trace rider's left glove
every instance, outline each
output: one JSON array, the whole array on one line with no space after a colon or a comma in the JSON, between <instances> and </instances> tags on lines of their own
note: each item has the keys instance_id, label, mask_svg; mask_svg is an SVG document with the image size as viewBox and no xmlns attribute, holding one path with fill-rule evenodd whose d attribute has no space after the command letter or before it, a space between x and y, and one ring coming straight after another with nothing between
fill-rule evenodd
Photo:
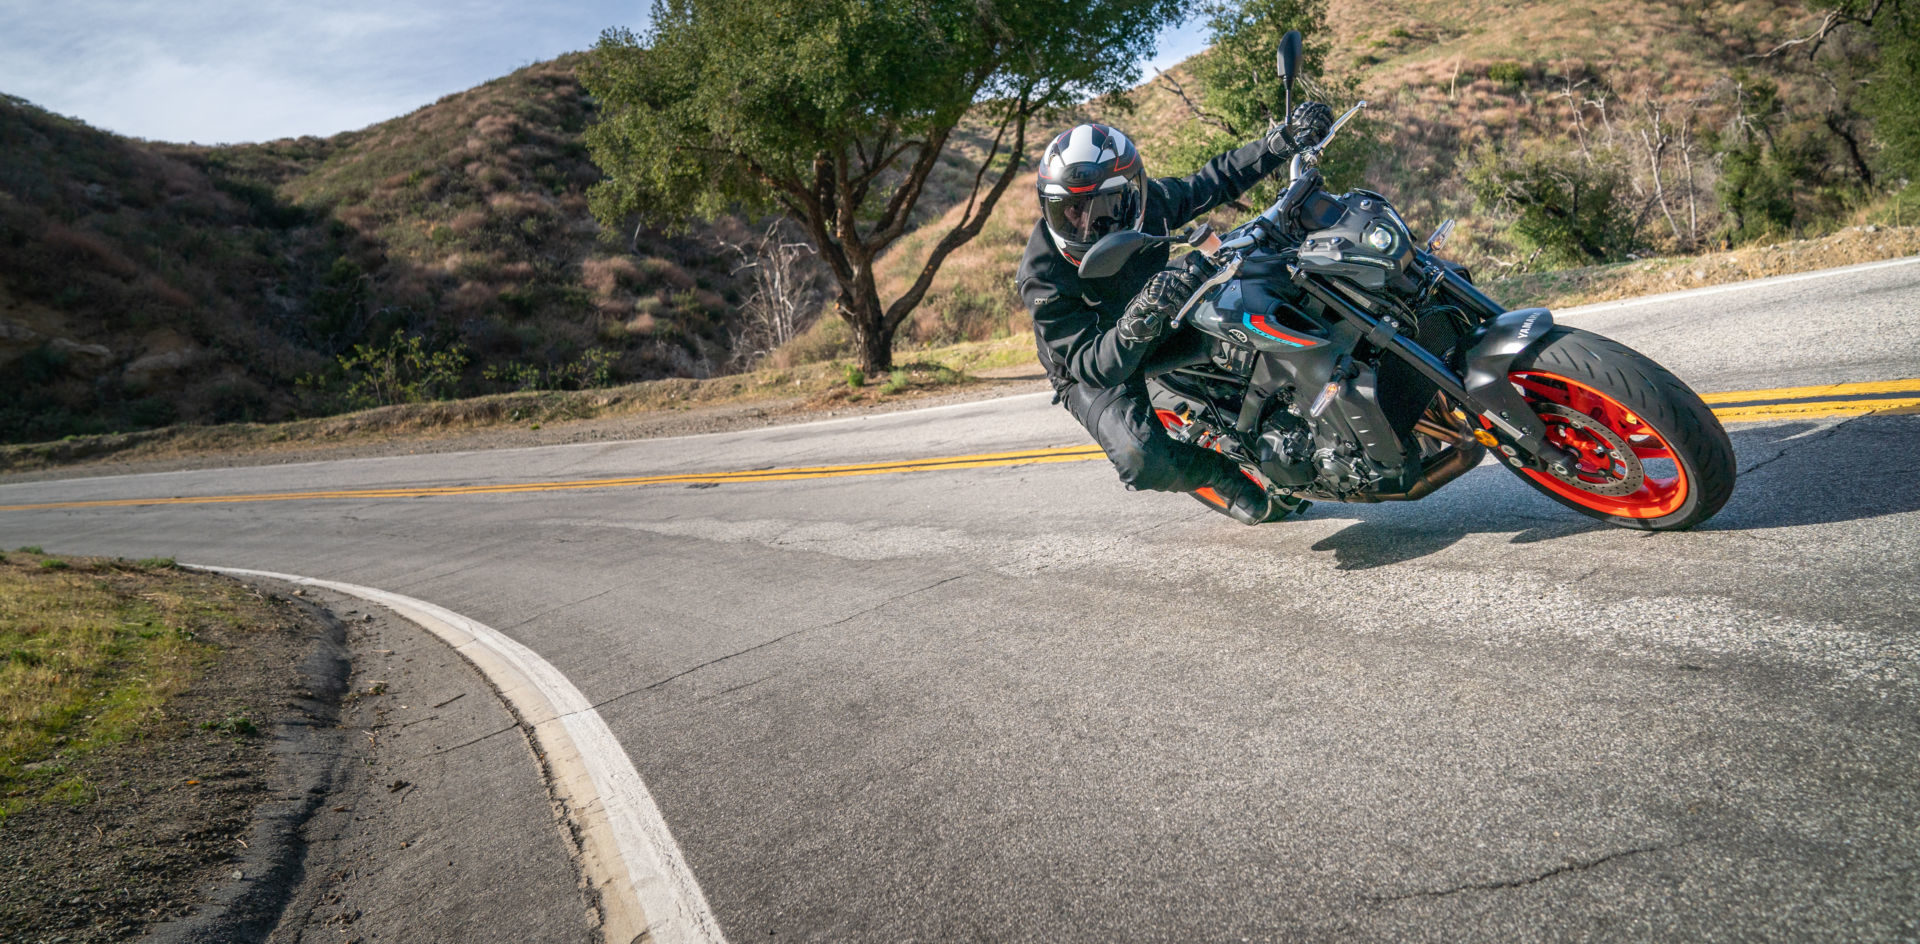
<instances>
[{"instance_id":1,"label":"rider's left glove","mask_svg":"<svg viewBox=\"0 0 1920 944\"><path fill-rule=\"evenodd\" d=\"M1265 140L1270 153L1282 156L1289 156L1324 139L1333 124L1334 118L1331 108L1323 103L1308 101L1296 106L1286 123L1275 128L1268 133Z\"/></svg>"},{"instance_id":2,"label":"rider's left glove","mask_svg":"<svg viewBox=\"0 0 1920 944\"><path fill-rule=\"evenodd\" d=\"M1153 275L1129 304L1116 324L1119 341L1129 345L1152 345L1170 333L1172 319L1205 281L1213 275L1217 268L1199 252L1191 252L1172 266Z\"/></svg>"}]
</instances>

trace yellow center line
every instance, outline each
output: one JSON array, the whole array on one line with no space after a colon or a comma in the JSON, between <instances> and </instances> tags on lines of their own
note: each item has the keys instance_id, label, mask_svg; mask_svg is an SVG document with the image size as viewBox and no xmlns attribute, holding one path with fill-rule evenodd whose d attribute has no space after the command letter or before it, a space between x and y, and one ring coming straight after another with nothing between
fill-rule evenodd
<instances>
[{"instance_id":1,"label":"yellow center line","mask_svg":"<svg viewBox=\"0 0 1920 944\"><path fill-rule=\"evenodd\" d=\"M217 504L319 500L361 500L528 493L673 484L715 484L784 481L1086 461L1105 457L1095 444L883 462L588 479L453 486L417 486L202 496L118 499L0 505L0 512L160 505ZM1777 419L1813 419L1876 412L1920 412L1920 379L1717 393L1701 398L1709 403L1732 404L1713 411L1724 423L1753 422ZM1796 402L1752 404L1755 400L1792 400ZM1895 397L1871 397L1867 394L1909 394Z\"/></svg>"},{"instance_id":2,"label":"yellow center line","mask_svg":"<svg viewBox=\"0 0 1920 944\"><path fill-rule=\"evenodd\" d=\"M1700 399L1709 404L1741 403L1764 400L1809 399L1896 393L1920 396L1920 378L1901 380L1835 384L1727 392L1703 395Z\"/></svg>"},{"instance_id":3,"label":"yellow center line","mask_svg":"<svg viewBox=\"0 0 1920 944\"><path fill-rule=\"evenodd\" d=\"M822 478L1079 461L1105 456L1096 445L1085 444L1076 446L901 461L825 466L558 481L434 487L426 486L201 496L96 500L8 505L0 505L0 511L48 510L157 505L214 504L315 500L414 498L610 488L665 484L719 484L733 482L789 481Z\"/></svg>"},{"instance_id":4,"label":"yellow center line","mask_svg":"<svg viewBox=\"0 0 1920 944\"><path fill-rule=\"evenodd\" d=\"M1920 408L1920 396L1902 398L1799 402L1729 407L1714 410L1715 415L1724 422L1749 422L1772 419L1806 419L1863 414L1870 412L1905 412Z\"/></svg>"}]
</instances>

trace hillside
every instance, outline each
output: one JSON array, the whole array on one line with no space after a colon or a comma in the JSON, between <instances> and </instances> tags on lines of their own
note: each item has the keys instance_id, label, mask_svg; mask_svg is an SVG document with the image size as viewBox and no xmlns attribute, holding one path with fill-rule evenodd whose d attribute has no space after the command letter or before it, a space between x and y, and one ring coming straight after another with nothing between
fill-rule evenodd
<instances>
[{"instance_id":1,"label":"hillside","mask_svg":"<svg viewBox=\"0 0 1920 944\"><path fill-rule=\"evenodd\" d=\"M739 299L733 259L720 242L745 240L747 230L730 220L680 239L645 230L605 235L587 212L584 190L600 177L578 140L592 110L567 58L533 66L361 132L229 147L187 147L123 139L12 99L0 100L0 384L0 441L21 441L174 423L270 419L360 405L334 359L359 345L386 346L397 329L421 336L428 350L461 349L468 361L446 392L469 393L713 373L728 355L728 318Z\"/></svg>"},{"instance_id":2,"label":"hillside","mask_svg":"<svg viewBox=\"0 0 1920 944\"><path fill-rule=\"evenodd\" d=\"M1787 38L1806 35L1815 21L1801 4L1771 0L1679 5L1623 0L1507 4L1482 0L1330 0L1327 24L1335 34L1334 78L1353 77L1384 135L1364 178L1331 183L1379 190L1393 199L1415 229L1428 230L1449 216L1460 220L1448 252L1493 277L1535 271L1542 265L1512 240L1506 215L1480 212L1467 182L1473 161L1494 143L1512 154L1532 148L1614 162L1626 176L1625 190L1643 211L1641 255L1723 249L1725 221L1714 196L1718 165L1710 143L1739 107L1740 82L1763 65L1752 58ZM1025 187L1002 202L978 238L951 256L902 342L925 344L1026 332L1029 326L1010 279L1037 213ZM1191 171L1155 158L1188 120L1191 112L1163 82L1149 81L1130 96L1130 111L1097 102L1054 123L1107 119L1141 142L1150 175ZM1794 192L1806 225L1765 235L1770 239L1816 235L1848 222L1864 222L1843 186L1806 186ZM906 239L881 262L882 293L898 292L908 284L933 237L923 233ZM1821 81L1796 62L1766 63L1786 105L1806 105L1821 95ZM1831 140L1798 141L1802 159L1833 181L1852 175L1843 147ZM810 350L835 350L836 326L823 324L802 344ZM1657 162L1647 159L1647 141L1659 149ZM1175 68L1190 94L1193 83Z\"/></svg>"}]
</instances>

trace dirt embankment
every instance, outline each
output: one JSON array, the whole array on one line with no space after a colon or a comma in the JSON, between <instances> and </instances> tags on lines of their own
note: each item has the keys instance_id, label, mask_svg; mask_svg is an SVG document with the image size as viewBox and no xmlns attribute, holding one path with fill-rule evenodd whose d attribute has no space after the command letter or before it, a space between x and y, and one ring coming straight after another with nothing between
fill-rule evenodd
<instances>
[{"instance_id":1,"label":"dirt embankment","mask_svg":"<svg viewBox=\"0 0 1920 944\"><path fill-rule=\"evenodd\" d=\"M310 673L302 673L331 631L316 611L247 591L231 580L175 569L170 562L53 557L27 549L0 554L0 940L32 944L122 941L209 910L270 926L291 880L288 852L297 814L318 802L270 749L274 733L286 722L308 727L329 710Z\"/></svg>"}]
</instances>

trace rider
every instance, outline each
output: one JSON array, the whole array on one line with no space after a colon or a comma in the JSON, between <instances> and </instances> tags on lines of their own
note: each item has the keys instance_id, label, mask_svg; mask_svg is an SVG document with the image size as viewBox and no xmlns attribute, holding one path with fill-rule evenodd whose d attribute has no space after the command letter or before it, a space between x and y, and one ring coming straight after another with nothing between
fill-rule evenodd
<instances>
[{"instance_id":1,"label":"rider","mask_svg":"<svg viewBox=\"0 0 1920 944\"><path fill-rule=\"evenodd\" d=\"M1332 111L1324 104L1308 101L1296 107L1286 123L1244 147L1219 155L1189 177L1146 179L1136 146L1115 128L1084 123L1057 136L1045 151L1036 181L1043 218L1035 227L1017 275L1017 286L1032 315L1040 359L1056 391L1056 397L1093 436L1130 489L1190 492L1210 507L1248 525L1279 519L1295 505L1274 501L1221 453L1171 439L1155 416L1139 367L1170 328L1169 322L1212 270L1197 251L1169 266L1169 249L1162 245L1138 252L1119 273L1106 278L1082 280L1077 269L1080 259L1103 236L1126 229L1160 236L1236 198L1306 145L1322 140L1332 125Z\"/></svg>"}]
</instances>

